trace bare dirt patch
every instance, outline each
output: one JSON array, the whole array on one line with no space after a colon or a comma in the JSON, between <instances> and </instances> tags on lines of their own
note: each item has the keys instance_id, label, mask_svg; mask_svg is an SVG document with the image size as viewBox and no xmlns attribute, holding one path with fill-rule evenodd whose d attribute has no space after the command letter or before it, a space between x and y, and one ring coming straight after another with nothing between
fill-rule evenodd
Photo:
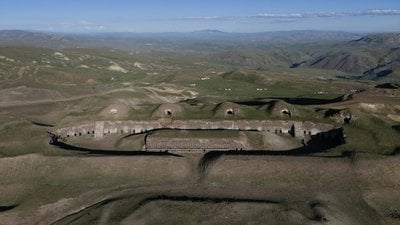
<instances>
[{"instance_id":1,"label":"bare dirt patch","mask_svg":"<svg viewBox=\"0 0 400 225\"><path fill-rule=\"evenodd\" d=\"M114 62L109 62L113 65L111 65L108 67L106 68L109 70L119 72L126 73L130 72L129 71L122 67L118 64Z\"/></svg>"}]
</instances>

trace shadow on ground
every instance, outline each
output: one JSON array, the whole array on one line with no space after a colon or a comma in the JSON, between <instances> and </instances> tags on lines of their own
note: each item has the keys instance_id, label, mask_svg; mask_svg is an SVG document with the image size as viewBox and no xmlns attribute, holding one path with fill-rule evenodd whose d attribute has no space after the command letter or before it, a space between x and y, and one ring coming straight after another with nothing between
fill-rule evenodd
<instances>
[{"instance_id":1,"label":"shadow on ground","mask_svg":"<svg viewBox=\"0 0 400 225\"><path fill-rule=\"evenodd\" d=\"M19 205L10 205L6 206L0 206L0 212L4 212L10 210L11 210L17 207Z\"/></svg>"}]
</instances>

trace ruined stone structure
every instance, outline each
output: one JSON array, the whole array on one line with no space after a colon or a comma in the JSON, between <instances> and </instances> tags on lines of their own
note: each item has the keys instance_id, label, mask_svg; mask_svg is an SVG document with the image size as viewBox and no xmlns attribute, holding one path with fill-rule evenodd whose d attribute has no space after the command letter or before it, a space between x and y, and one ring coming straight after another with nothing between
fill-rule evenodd
<instances>
[{"instance_id":1,"label":"ruined stone structure","mask_svg":"<svg viewBox=\"0 0 400 225\"><path fill-rule=\"evenodd\" d=\"M106 135L118 135L123 136L146 133L162 129L191 130L224 130L247 131L270 132L277 134L290 134L291 136L300 140L304 139L308 139L312 136L321 136L325 138L335 138L335 127L332 125L319 123L284 120L174 120L164 119L141 121L135 121L131 120L123 121L98 121L69 127L57 128L52 132L56 135L67 140L71 138L82 136L89 136L94 138L94 141L102 139ZM243 140L227 139L187 138L178 137L170 138L155 138L149 135L145 145L145 150L158 150L162 149L173 150L200 150L207 151L211 149L215 150L238 149L245 149Z\"/></svg>"},{"instance_id":2,"label":"ruined stone structure","mask_svg":"<svg viewBox=\"0 0 400 225\"><path fill-rule=\"evenodd\" d=\"M288 133L297 138L303 138L308 135L314 135L334 129L334 126L327 124L308 122L276 120L220 120L216 121L210 120L171 120L167 122L164 120L159 120L137 121L129 120L127 121L99 121L68 127L59 128L54 131L54 133L64 138L70 138L85 135L91 135L96 139L101 139L104 135L113 134L135 134L144 133L159 129L170 129L193 130L227 130L250 131L266 131L276 133Z\"/></svg>"},{"instance_id":3,"label":"ruined stone structure","mask_svg":"<svg viewBox=\"0 0 400 225\"><path fill-rule=\"evenodd\" d=\"M158 137L154 138L150 135L146 141L146 150L155 151L159 150L163 150L167 149L171 151L187 152L196 151L200 151L207 152L211 150L215 151L216 150L228 150L237 149L235 150L243 149L247 149L243 141L232 138L180 138L179 137L175 138L162 138Z\"/></svg>"}]
</instances>

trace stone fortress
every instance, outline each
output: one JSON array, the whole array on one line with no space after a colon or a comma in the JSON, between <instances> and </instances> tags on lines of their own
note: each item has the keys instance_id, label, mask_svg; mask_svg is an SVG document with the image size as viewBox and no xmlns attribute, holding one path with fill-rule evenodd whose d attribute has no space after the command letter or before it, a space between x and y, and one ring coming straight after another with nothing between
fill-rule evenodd
<instances>
[{"instance_id":1,"label":"stone fortress","mask_svg":"<svg viewBox=\"0 0 400 225\"><path fill-rule=\"evenodd\" d=\"M94 141L102 139L105 135L119 135L123 136L147 133L158 130L166 129L183 130L226 130L247 131L270 132L277 134L289 134L294 138L302 140L315 136L320 136L324 138L335 138L337 134L333 132L336 128L332 125L319 123L295 121L275 120L221 120L217 121L207 120L170 120L168 123L161 119L160 120L138 121L129 120L127 121L99 121L68 127L59 128L54 131L55 134L64 139L72 139L81 136L88 136L93 137ZM219 140L218 143L214 143L209 139L202 139L190 138L190 140L177 137L176 138L152 139L150 135L145 147L146 150L186 150L207 149L220 150L245 148L244 144L239 140L233 140L229 141Z\"/></svg>"},{"instance_id":2,"label":"stone fortress","mask_svg":"<svg viewBox=\"0 0 400 225\"><path fill-rule=\"evenodd\" d=\"M313 137L317 137L321 139L330 139L343 138L343 132L333 125L308 121L297 121L291 119L292 110L284 108L279 111L287 119L268 120L236 118L236 114L240 112L240 109L236 109L230 106L224 107L217 111L223 117L208 119L175 119L175 116L184 110L180 105L174 104L165 104L159 106L153 113L153 119L143 120L102 120L71 125L64 127L57 127L50 132L64 141L74 140L78 140L82 137L92 139L91 143L100 142L108 137L121 138L139 135L144 135L144 146L139 150L152 151L182 151L195 152L199 150L207 151L230 150L252 150L245 135L240 135L233 137L214 137L212 132L227 131L236 131L241 133L252 132L258 133L271 138L277 137L276 135L288 137L300 143L305 144ZM198 131L209 132L208 136L196 137L196 135L188 136L180 136L179 132L174 136L163 137L155 134L160 131L165 130L180 131ZM111 109L110 114L116 114L117 110Z\"/></svg>"},{"instance_id":3,"label":"stone fortress","mask_svg":"<svg viewBox=\"0 0 400 225\"><path fill-rule=\"evenodd\" d=\"M64 138L71 138L84 135L91 135L95 139L101 139L104 135L117 134L138 134L163 129L190 130L227 130L250 131L265 131L277 133L286 133L290 134L294 137L303 138L309 135L317 135L320 133L325 133L335 128L333 125L319 123L295 121L273 120L222 120L218 121L192 120L174 120L169 124L165 124L163 120L135 121L129 120L131 121L98 121L81 125L68 127L59 128L55 130L55 134L57 134Z\"/></svg>"}]
</instances>

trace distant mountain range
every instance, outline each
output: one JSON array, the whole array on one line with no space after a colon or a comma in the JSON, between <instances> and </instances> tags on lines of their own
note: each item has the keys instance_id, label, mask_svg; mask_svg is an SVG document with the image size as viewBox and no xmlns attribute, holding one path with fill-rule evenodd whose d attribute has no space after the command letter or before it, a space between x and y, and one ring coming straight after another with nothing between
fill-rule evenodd
<instances>
[{"instance_id":1,"label":"distant mountain range","mask_svg":"<svg viewBox=\"0 0 400 225\"><path fill-rule=\"evenodd\" d=\"M385 33L383 34L375 34L363 36L362 38L356 40L350 41L351 44L358 45L385 45L389 46L398 47L400 46L400 33Z\"/></svg>"},{"instance_id":2,"label":"distant mountain range","mask_svg":"<svg viewBox=\"0 0 400 225\"><path fill-rule=\"evenodd\" d=\"M264 68L272 65L277 66L290 67L294 69L303 67L310 68L337 70L362 79L371 79L400 80L400 33L389 33L364 35L345 32L327 31L292 31L249 33L230 33L217 30L205 30L183 33L104 33L82 34L68 34L35 32L15 30L2 30L0 34L0 45L25 45L49 48L111 48L126 51L165 51L177 53L182 52L207 54L209 59L224 63L251 67Z\"/></svg>"},{"instance_id":3,"label":"distant mountain range","mask_svg":"<svg viewBox=\"0 0 400 225\"><path fill-rule=\"evenodd\" d=\"M60 33L54 33L36 32L17 30L2 30L0 33L0 45L30 45L53 48L67 48L81 45L89 40L97 42L106 40L109 41L115 41L119 39L123 40L130 39L134 41L140 41L144 39L164 41L170 42L176 40L182 41L183 40L189 41L210 40L239 41L262 42L266 41L271 42L301 42L324 41L343 41L356 39L361 37L361 35L347 32L327 31L286 31L270 32L248 33L234 33L224 32L217 30L203 30L191 32L140 33L119 32L115 33L66 34Z\"/></svg>"},{"instance_id":4,"label":"distant mountain range","mask_svg":"<svg viewBox=\"0 0 400 225\"><path fill-rule=\"evenodd\" d=\"M19 30L2 30L0 33L0 45L23 45L40 47L53 48L68 48L77 46L73 38L67 37L63 35L46 33L36 32L23 31Z\"/></svg>"},{"instance_id":5,"label":"distant mountain range","mask_svg":"<svg viewBox=\"0 0 400 225\"><path fill-rule=\"evenodd\" d=\"M391 78L400 79L400 34L396 33L392 33L390 34L377 34L365 36L359 39L339 44L328 51L321 54L314 55L310 59L293 64L292 67L298 67L302 66L314 68L328 69L332 69L350 73L360 75L360 78L370 79Z\"/></svg>"}]
</instances>

